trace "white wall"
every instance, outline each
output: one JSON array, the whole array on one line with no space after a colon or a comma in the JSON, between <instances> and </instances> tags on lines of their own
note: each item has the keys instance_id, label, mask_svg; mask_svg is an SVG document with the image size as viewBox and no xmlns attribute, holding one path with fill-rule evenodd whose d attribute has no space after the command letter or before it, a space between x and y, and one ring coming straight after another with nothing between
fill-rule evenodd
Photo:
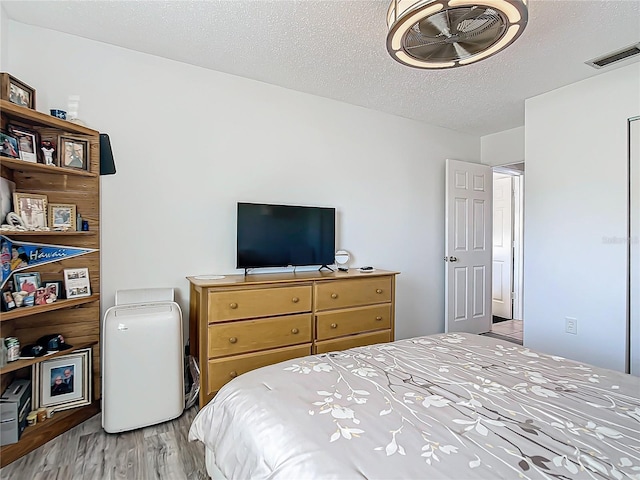
<instances>
[{"instance_id":1,"label":"white wall","mask_svg":"<svg viewBox=\"0 0 640 480\"><path fill-rule=\"evenodd\" d=\"M367 264L401 272L397 284L397 338L443 331L444 158L480 161L479 138L342 103L10 21L9 26L10 51L8 69L37 89L38 111L66 105L68 95L80 95L79 117L92 127L110 135L118 174L102 177L102 310L113 304L115 289L143 287L176 287L182 308L187 312L188 286L186 275L235 273L235 210L237 201L275 202L336 207L338 212L338 247L353 252L355 266Z\"/></svg>"},{"instance_id":2,"label":"white wall","mask_svg":"<svg viewBox=\"0 0 640 480\"><path fill-rule=\"evenodd\" d=\"M624 372L626 335L627 215L627 118L640 114L640 64L636 63L539 96L526 101L525 127L526 131L525 250L525 318L524 343L530 347ZM565 317L577 318L577 335L565 334Z\"/></svg>"},{"instance_id":3,"label":"white wall","mask_svg":"<svg viewBox=\"0 0 640 480\"><path fill-rule=\"evenodd\" d=\"M8 45L7 33L8 27L8 18L3 6L0 2L0 71L7 72L6 63L7 63Z\"/></svg>"},{"instance_id":4,"label":"white wall","mask_svg":"<svg viewBox=\"0 0 640 480\"><path fill-rule=\"evenodd\" d=\"M525 127L523 126L481 137L481 162L486 165L495 166L523 162L525 153Z\"/></svg>"}]
</instances>

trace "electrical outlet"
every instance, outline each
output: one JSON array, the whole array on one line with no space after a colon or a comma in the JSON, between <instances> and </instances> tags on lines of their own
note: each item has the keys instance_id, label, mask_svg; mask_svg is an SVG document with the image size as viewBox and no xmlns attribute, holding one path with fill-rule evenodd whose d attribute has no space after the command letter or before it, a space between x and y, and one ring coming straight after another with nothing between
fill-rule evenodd
<instances>
[{"instance_id":1,"label":"electrical outlet","mask_svg":"<svg viewBox=\"0 0 640 480\"><path fill-rule=\"evenodd\" d=\"M573 335L577 334L577 319L575 318L569 317L565 317L565 329L566 333L575 334Z\"/></svg>"}]
</instances>

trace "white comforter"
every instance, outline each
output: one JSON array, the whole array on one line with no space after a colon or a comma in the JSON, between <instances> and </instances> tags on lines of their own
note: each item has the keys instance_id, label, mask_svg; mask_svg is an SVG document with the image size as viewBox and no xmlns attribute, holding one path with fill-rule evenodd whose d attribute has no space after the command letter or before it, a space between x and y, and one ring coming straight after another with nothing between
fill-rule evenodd
<instances>
[{"instance_id":1,"label":"white comforter","mask_svg":"<svg viewBox=\"0 0 640 480\"><path fill-rule=\"evenodd\" d=\"M227 478L319 479L374 478L386 479L563 478L640 478L640 378L533 352L526 348L491 338L465 334L441 334L295 359L246 373L227 384L195 418L188 439L202 441L214 453L216 464Z\"/></svg>"}]
</instances>

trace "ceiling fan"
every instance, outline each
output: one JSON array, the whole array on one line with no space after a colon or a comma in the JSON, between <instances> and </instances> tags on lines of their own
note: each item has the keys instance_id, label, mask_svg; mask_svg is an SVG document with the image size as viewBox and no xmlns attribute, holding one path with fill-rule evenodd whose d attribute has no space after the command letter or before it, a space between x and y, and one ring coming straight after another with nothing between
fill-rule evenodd
<instances>
[{"instance_id":1,"label":"ceiling fan","mask_svg":"<svg viewBox=\"0 0 640 480\"><path fill-rule=\"evenodd\" d=\"M461 0L393 0L388 10L387 19L389 30L387 38L387 48L393 59L407 66L426 69L439 69L459 67L473 63L489 57L499 52L515 41L522 33L527 23L528 17L527 0L481 0L477 1Z\"/></svg>"}]
</instances>

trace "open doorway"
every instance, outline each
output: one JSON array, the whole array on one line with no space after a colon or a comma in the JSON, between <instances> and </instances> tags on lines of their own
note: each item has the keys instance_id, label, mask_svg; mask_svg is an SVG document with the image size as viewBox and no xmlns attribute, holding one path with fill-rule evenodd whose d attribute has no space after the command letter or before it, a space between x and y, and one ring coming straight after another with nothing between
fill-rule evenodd
<instances>
[{"instance_id":1,"label":"open doorway","mask_svg":"<svg viewBox=\"0 0 640 480\"><path fill-rule=\"evenodd\" d=\"M492 334L504 337L519 344L523 343L524 320L523 315L523 216L524 162L493 167L493 249L492 272Z\"/></svg>"}]
</instances>

